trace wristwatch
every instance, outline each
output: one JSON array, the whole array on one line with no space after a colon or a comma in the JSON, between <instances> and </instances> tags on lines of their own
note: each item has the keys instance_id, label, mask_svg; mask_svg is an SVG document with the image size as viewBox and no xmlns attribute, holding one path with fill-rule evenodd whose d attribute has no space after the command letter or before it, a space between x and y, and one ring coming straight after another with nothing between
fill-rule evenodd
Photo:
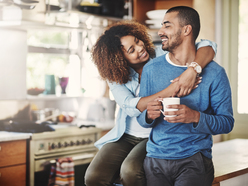
<instances>
[{"instance_id":1,"label":"wristwatch","mask_svg":"<svg viewBox=\"0 0 248 186\"><path fill-rule=\"evenodd\" d=\"M196 72L198 75L202 72L202 68L201 67L198 63L194 62L191 62L189 66L188 64L188 67L193 67L193 68Z\"/></svg>"}]
</instances>

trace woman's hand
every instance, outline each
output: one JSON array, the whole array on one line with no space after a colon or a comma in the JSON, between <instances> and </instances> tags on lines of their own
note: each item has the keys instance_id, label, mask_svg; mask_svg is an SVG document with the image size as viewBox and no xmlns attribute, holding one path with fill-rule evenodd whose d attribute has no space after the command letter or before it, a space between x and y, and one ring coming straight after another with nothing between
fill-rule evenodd
<instances>
[{"instance_id":1,"label":"woman's hand","mask_svg":"<svg viewBox=\"0 0 248 186\"><path fill-rule=\"evenodd\" d=\"M197 88L198 85L201 81L201 77L197 77L197 73L195 71L192 67L190 67L182 73L179 77L174 79L172 84L176 82L178 82L178 85L179 89L176 93L176 90L172 96L173 97L177 96L178 97L182 97L188 95L192 90L193 89Z\"/></svg>"}]
</instances>

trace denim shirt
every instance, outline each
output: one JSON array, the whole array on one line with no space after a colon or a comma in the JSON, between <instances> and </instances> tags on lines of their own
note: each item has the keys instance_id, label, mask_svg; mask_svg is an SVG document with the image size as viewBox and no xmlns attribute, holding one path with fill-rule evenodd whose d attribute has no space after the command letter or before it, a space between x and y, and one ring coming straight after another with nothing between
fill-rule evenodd
<instances>
[{"instance_id":1,"label":"denim shirt","mask_svg":"<svg viewBox=\"0 0 248 186\"><path fill-rule=\"evenodd\" d=\"M124 133L126 129L126 120L127 116L134 117L138 117L141 113L136 107L136 106L139 101L141 97L135 97L135 93L137 88L139 85L139 74L134 70L130 67L131 74L130 72L130 74L131 80L126 83L127 84L108 83L110 90L111 91L113 95L115 100L119 106L120 108L117 115L116 119L116 123L114 127L105 135L96 142L95 141L95 146L99 149L106 143L118 141ZM208 46L212 47L216 55L217 49L217 44L208 40L201 40L201 42L196 43L196 48L198 49L202 47ZM155 49L156 53L156 57L160 56L169 52L163 51L161 46Z\"/></svg>"}]
</instances>

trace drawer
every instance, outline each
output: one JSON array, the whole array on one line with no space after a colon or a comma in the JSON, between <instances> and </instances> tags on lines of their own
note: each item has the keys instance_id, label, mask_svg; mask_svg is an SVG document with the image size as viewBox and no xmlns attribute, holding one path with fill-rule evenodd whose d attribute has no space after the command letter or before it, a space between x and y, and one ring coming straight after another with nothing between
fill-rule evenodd
<instances>
[{"instance_id":1,"label":"drawer","mask_svg":"<svg viewBox=\"0 0 248 186\"><path fill-rule=\"evenodd\" d=\"M19 141L15 141L1 142L0 145L0 167L2 167L19 164L25 164L26 162L26 145L26 140L17 140Z\"/></svg>"},{"instance_id":2,"label":"drawer","mask_svg":"<svg viewBox=\"0 0 248 186\"><path fill-rule=\"evenodd\" d=\"M0 168L0 185L3 186L26 186L26 165L16 165L18 166L13 166L2 168Z\"/></svg>"}]
</instances>

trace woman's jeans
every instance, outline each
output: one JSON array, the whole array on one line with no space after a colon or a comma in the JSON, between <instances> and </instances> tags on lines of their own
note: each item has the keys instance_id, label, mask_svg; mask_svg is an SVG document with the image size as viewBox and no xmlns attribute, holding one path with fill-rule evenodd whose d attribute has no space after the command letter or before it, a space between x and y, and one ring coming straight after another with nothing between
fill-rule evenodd
<instances>
[{"instance_id":1,"label":"woman's jeans","mask_svg":"<svg viewBox=\"0 0 248 186\"><path fill-rule=\"evenodd\" d=\"M143 166L143 162L146 156L146 148L147 138L139 138L126 134L125 134L116 142L109 143L104 145L96 155L89 166L86 172L85 177L85 184L88 186L112 186L116 179L120 177L121 183L122 181L123 186L146 186L146 180L144 171Z\"/></svg>"}]
</instances>

